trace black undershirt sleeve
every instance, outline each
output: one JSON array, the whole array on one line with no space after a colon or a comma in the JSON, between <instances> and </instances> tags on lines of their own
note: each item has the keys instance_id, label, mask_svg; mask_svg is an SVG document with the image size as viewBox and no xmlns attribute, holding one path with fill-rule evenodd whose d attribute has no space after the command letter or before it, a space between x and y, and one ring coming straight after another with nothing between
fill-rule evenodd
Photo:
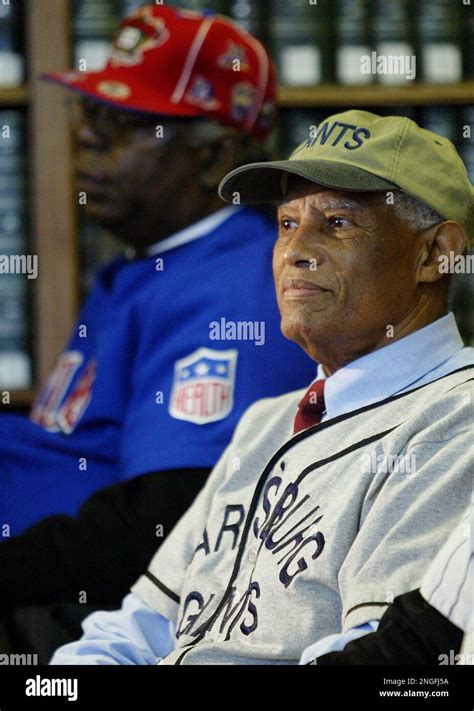
<instances>
[{"instance_id":1,"label":"black undershirt sleeve","mask_svg":"<svg viewBox=\"0 0 474 711\"><path fill-rule=\"evenodd\" d=\"M62 602L79 603L81 590L87 592L87 604L117 605L147 565L163 540L194 499L210 473L210 468L185 469L168 470L145 474L96 492L82 505L77 516L59 515L50 516L26 530L22 535L0 543L0 612L4 613L10 608L22 605Z\"/></svg>"},{"instance_id":2,"label":"black undershirt sleeve","mask_svg":"<svg viewBox=\"0 0 474 711\"><path fill-rule=\"evenodd\" d=\"M463 632L424 600L419 591L415 590L396 598L382 617L377 631L348 643L342 651L329 653L318 658L314 664L321 665L436 665L440 664L439 655L449 654L452 649L456 655L460 648L463 636Z\"/></svg>"}]
</instances>

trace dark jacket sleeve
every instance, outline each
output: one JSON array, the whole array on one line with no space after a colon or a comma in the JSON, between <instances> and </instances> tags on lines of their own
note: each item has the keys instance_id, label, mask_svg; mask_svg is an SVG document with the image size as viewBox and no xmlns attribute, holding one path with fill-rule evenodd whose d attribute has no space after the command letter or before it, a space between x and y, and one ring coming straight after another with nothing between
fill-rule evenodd
<instances>
[{"instance_id":1,"label":"dark jacket sleeve","mask_svg":"<svg viewBox=\"0 0 474 711\"><path fill-rule=\"evenodd\" d=\"M192 502L206 480L211 469L171 470L149 473L101 490L89 498L82 506L77 516L57 515L49 517L27 529L23 534L0 544L0 609L2 613L19 605L65 602L113 605L118 604L147 565L160 544Z\"/></svg>"},{"instance_id":2,"label":"dark jacket sleeve","mask_svg":"<svg viewBox=\"0 0 474 711\"><path fill-rule=\"evenodd\" d=\"M424 600L419 591L415 590L397 597L384 614L377 631L348 643L342 651L329 653L318 658L315 663L319 665L438 665L440 654L449 654L451 649L458 654L464 633Z\"/></svg>"}]
</instances>

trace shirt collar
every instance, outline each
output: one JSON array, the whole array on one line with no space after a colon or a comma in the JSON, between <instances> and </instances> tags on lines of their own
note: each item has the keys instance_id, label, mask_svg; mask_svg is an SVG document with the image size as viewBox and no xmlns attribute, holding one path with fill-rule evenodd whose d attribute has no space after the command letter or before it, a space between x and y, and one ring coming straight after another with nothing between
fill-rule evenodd
<instances>
[{"instance_id":1,"label":"shirt collar","mask_svg":"<svg viewBox=\"0 0 474 711\"><path fill-rule=\"evenodd\" d=\"M150 246L146 252L146 256L152 256L160 254L198 239L207 235L216 229L234 214L242 208L233 206L225 207L182 230Z\"/></svg>"},{"instance_id":2,"label":"shirt collar","mask_svg":"<svg viewBox=\"0 0 474 711\"><path fill-rule=\"evenodd\" d=\"M449 314L395 342L352 361L328 378L325 388L326 418L331 418L389 397L413 386L423 377L463 348L463 343L453 313ZM326 378L323 367L319 364L317 378Z\"/></svg>"}]
</instances>

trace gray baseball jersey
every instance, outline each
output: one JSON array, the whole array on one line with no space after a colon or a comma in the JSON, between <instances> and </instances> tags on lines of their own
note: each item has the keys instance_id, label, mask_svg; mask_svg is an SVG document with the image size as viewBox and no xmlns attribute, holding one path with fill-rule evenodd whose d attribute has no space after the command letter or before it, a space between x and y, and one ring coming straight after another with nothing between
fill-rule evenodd
<instances>
[{"instance_id":1,"label":"gray baseball jersey","mask_svg":"<svg viewBox=\"0 0 474 711\"><path fill-rule=\"evenodd\" d=\"M143 601L177 625L177 647L164 661L173 664L288 664L297 663L303 648L323 637L380 617L394 597L420 586L426 568L455 526L470 499L474 464L472 441L474 386L474 366L468 366L426 385L334 418L292 436L292 425L301 392L256 402L241 419L233 439L197 499L160 548L147 571L132 589Z\"/></svg>"}]
</instances>

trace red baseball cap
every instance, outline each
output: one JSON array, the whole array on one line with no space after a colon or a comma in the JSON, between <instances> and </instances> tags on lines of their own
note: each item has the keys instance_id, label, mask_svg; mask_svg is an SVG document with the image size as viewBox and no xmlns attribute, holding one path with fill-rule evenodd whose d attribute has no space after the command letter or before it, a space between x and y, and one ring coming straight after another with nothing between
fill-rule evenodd
<instances>
[{"instance_id":1,"label":"red baseball cap","mask_svg":"<svg viewBox=\"0 0 474 711\"><path fill-rule=\"evenodd\" d=\"M114 37L111 55L103 70L91 72L75 71L46 74L44 78L57 82L73 90L118 107L152 114L180 117L193 117L204 116L259 138L264 138L273 128L276 116L276 74L268 53L257 39L224 16L177 9L161 5L145 5L132 13L121 23Z\"/></svg>"}]
</instances>

